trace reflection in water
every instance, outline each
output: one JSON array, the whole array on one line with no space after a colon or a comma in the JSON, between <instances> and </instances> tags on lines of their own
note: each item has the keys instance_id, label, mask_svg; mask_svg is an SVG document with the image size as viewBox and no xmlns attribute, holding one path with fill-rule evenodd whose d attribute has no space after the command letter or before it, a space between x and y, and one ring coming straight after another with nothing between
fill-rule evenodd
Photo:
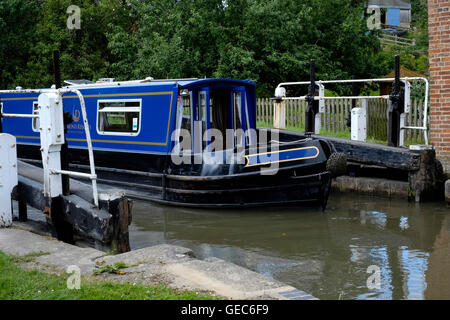
<instances>
[{"instance_id":1,"label":"reflection in water","mask_svg":"<svg viewBox=\"0 0 450 320\"><path fill-rule=\"evenodd\" d=\"M448 274L450 263L450 218L446 217L442 224L441 229L434 242L433 252L429 256L428 268L426 272L427 286L425 293L425 299L450 299L450 283Z\"/></svg>"},{"instance_id":2,"label":"reflection in water","mask_svg":"<svg viewBox=\"0 0 450 320\"><path fill-rule=\"evenodd\" d=\"M249 210L203 210L167 207L143 202L136 202L133 209L133 224L131 230L131 242L133 249L163 243L179 245L191 248L199 258L214 256L230 261L309 292L321 299L336 299L340 296L345 299L450 299L450 279L445 276L450 267L450 211L441 203L416 205L404 202L365 197L332 194L326 212L309 208L269 208ZM371 264L380 267L380 289L368 289L366 284L370 274L366 272Z\"/></svg>"}]
</instances>

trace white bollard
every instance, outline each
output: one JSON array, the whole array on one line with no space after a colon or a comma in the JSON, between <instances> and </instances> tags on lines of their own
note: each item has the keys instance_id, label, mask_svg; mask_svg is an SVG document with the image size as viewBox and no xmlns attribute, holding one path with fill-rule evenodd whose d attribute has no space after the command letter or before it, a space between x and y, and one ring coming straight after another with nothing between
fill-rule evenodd
<instances>
[{"instance_id":1,"label":"white bollard","mask_svg":"<svg viewBox=\"0 0 450 320\"><path fill-rule=\"evenodd\" d=\"M14 136L7 134L0 134L0 206L0 227L8 227L12 225L12 207L11 194L14 188L18 184L17 161L17 154L16 139Z\"/></svg>"}]
</instances>

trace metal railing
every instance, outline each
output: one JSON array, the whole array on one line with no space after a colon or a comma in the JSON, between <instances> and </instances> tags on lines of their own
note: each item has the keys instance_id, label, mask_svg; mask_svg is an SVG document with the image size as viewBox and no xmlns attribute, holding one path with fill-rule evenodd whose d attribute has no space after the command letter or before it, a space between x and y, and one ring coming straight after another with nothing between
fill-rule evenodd
<instances>
[{"instance_id":1,"label":"metal railing","mask_svg":"<svg viewBox=\"0 0 450 320\"><path fill-rule=\"evenodd\" d=\"M80 91L76 89L66 88L61 89L42 89L36 90L32 89L14 90L0 90L0 93L18 94L37 93L35 94L52 93L56 92L58 95L58 99L62 100L63 93L74 93L78 96L80 103L83 119L86 138L88 148L90 172L89 174L80 172L69 171L63 170L49 169L49 174L60 174L74 177L90 179L92 184L94 205L97 207L99 206L99 201L97 183L97 175L96 175L94 159L92 144L86 110L84 98ZM15 114L3 113L3 109L0 109L0 116L3 117L28 118L40 118L39 114Z\"/></svg>"},{"instance_id":2,"label":"metal railing","mask_svg":"<svg viewBox=\"0 0 450 320\"><path fill-rule=\"evenodd\" d=\"M423 126L401 126L400 130L424 130L424 136L425 144L428 145L428 128L427 123L429 87L429 80L423 77L405 77L399 79L405 83L412 81L423 81L425 84L425 95L423 107ZM346 84L357 83L380 82L394 82L396 78L383 78L379 79L360 79L338 80L319 80L314 82L319 85L332 84ZM354 100L375 99L389 99L390 95L382 95L378 96L347 96L335 97L315 96L314 100L324 101L329 100L350 99ZM312 83L309 81L302 81L300 82L285 82L281 83L276 87L279 88L289 86L308 85ZM280 97L281 100L307 100L309 96L301 96L299 97Z\"/></svg>"}]
</instances>

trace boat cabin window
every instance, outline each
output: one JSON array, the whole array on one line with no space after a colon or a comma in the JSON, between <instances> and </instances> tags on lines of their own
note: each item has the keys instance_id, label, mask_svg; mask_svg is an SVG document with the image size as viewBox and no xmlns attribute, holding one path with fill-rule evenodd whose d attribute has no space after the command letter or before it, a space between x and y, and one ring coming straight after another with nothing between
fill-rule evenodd
<instances>
[{"instance_id":1,"label":"boat cabin window","mask_svg":"<svg viewBox=\"0 0 450 320\"><path fill-rule=\"evenodd\" d=\"M242 129L242 125L241 106L241 93L239 92L233 92L233 110L234 120L233 122L234 130L241 129Z\"/></svg>"},{"instance_id":2,"label":"boat cabin window","mask_svg":"<svg viewBox=\"0 0 450 320\"><path fill-rule=\"evenodd\" d=\"M134 136L138 135L140 131L141 113L141 107L142 103L141 99L134 99L130 100L99 100L98 103L97 128L97 133L104 135L129 135Z\"/></svg>"},{"instance_id":3,"label":"boat cabin window","mask_svg":"<svg viewBox=\"0 0 450 320\"><path fill-rule=\"evenodd\" d=\"M187 130L190 134L191 132L191 120L192 122L191 113L191 96L189 95L185 95L181 97L182 101L182 105L183 111L182 119L181 128Z\"/></svg>"},{"instance_id":4,"label":"boat cabin window","mask_svg":"<svg viewBox=\"0 0 450 320\"><path fill-rule=\"evenodd\" d=\"M233 91L232 95L233 95L232 107L233 115L233 127L235 134L235 138L234 145L237 146L243 146L244 142L244 136L242 132L243 127L242 124L242 96L240 91ZM240 132L238 131L236 130L240 130Z\"/></svg>"},{"instance_id":5,"label":"boat cabin window","mask_svg":"<svg viewBox=\"0 0 450 320\"><path fill-rule=\"evenodd\" d=\"M40 121L39 118L32 118L32 130L35 132L39 132ZM33 107L32 114L35 115L39 114L38 106L38 102L36 101L33 102Z\"/></svg>"},{"instance_id":6,"label":"boat cabin window","mask_svg":"<svg viewBox=\"0 0 450 320\"><path fill-rule=\"evenodd\" d=\"M205 91L200 91L199 94L199 98L197 107L199 108L197 109L198 115L198 119L201 123L201 135L200 139L202 139L202 149L204 150L207 144L208 143L201 138L205 136L205 132L208 128L207 117L207 95Z\"/></svg>"}]
</instances>

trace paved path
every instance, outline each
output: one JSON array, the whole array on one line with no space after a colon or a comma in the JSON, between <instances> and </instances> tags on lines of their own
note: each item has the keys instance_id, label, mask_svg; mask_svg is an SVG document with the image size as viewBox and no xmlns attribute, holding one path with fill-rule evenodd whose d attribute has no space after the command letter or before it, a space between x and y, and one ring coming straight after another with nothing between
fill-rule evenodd
<instances>
[{"instance_id":1,"label":"paved path","mask_svg":"<svg viewBox=\"0 0 450 320\"><path fill-rule=\"evenodd\" d=\"M35 259L35 265L39 267L40 265L65 270L71 265L79 266L84 275L91 275L98 263L114 264L120 262L135 266L124 269L125 275L102 274L98 277L110 280L122 282L151 284L164 283L173 288L197 291L206 291L227 299L265 299L288 300L311 300L316 298L302 291L252 271L217 258L209 258L202 260L196 259L190 249L166 244L154 246L112 256L105 256L104 252L91 248L82 248L64 243L47 236L43 236L23 229L24 224L16 222L12 228L0 228L0 250L6 253L17 255L23 255L32 253L45 252L50 254L40 256Z\"/></svg>"}]
</instances>

